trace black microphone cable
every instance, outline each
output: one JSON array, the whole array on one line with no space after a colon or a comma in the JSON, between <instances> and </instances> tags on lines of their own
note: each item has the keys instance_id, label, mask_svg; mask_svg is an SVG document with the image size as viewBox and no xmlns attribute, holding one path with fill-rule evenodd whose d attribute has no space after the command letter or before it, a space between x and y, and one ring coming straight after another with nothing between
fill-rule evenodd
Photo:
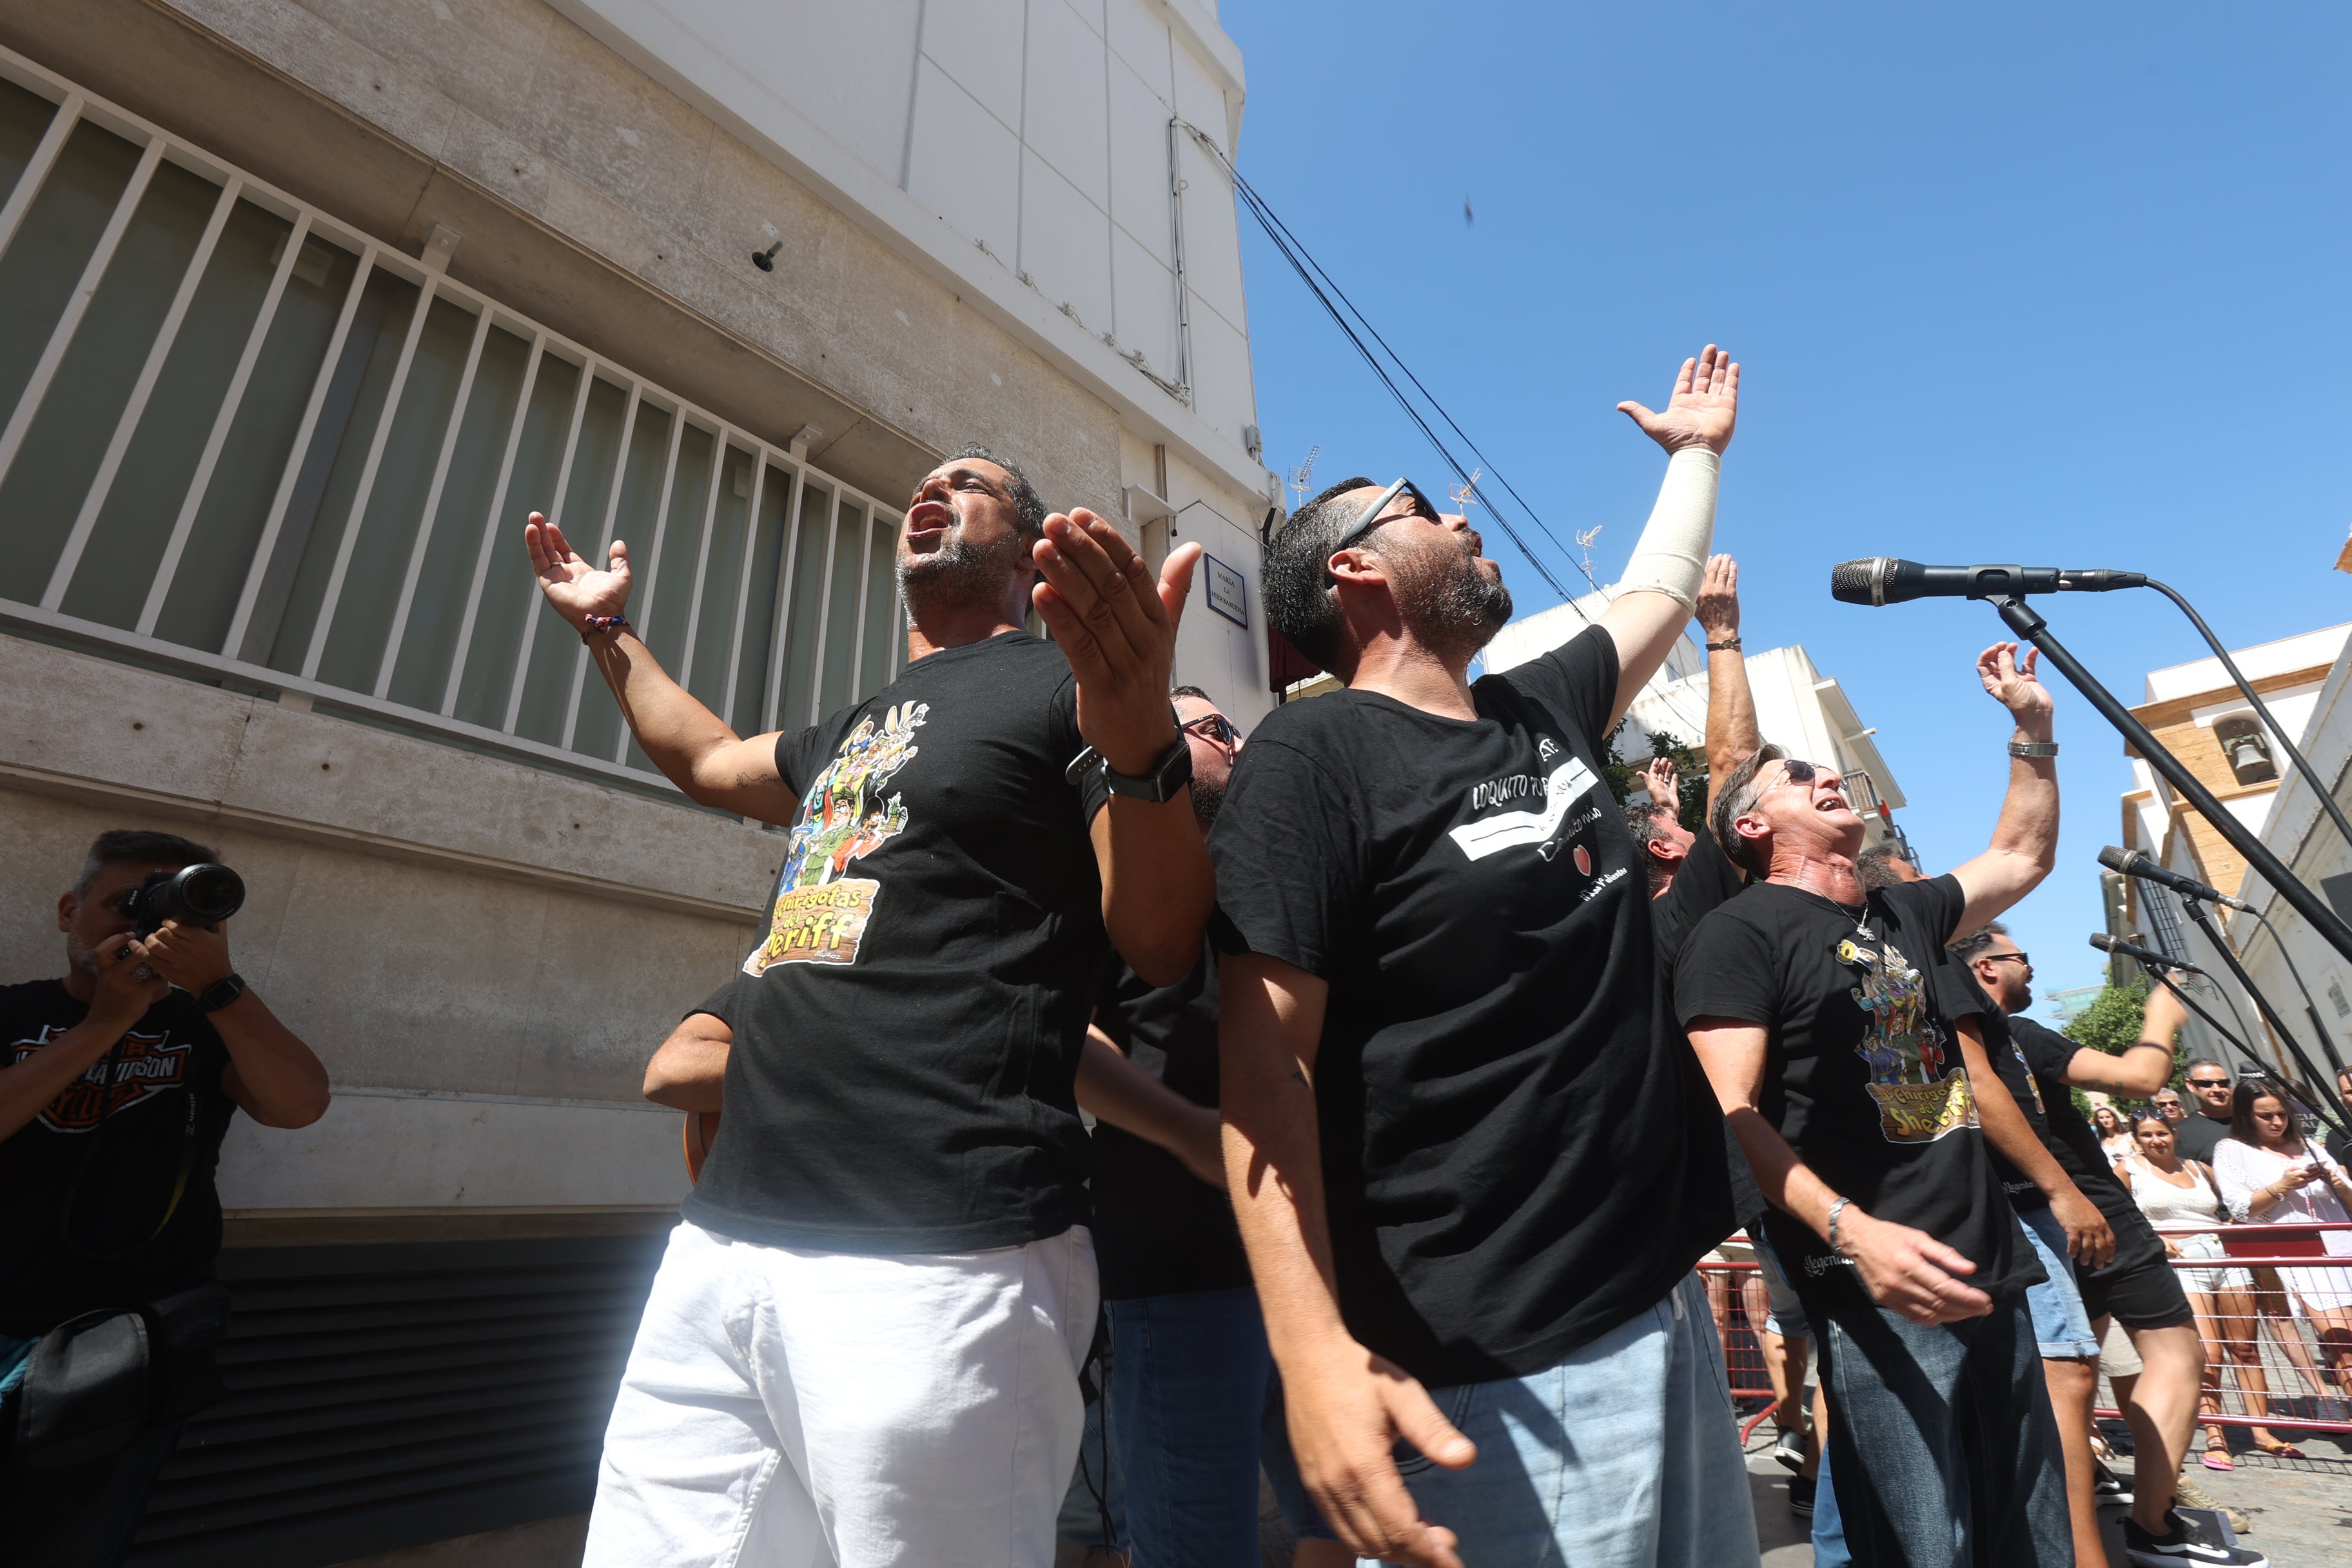
<instances>
[{"instance_id":1,"label":"black microphone cable","mask_svg":"<svg viewBox=\"0 0 2352 1568\"><path fill-rule=\"evenodd\" d=\"M2251 911L2271 937L2305 1003L2307 1014L2332 1068L2340 1072L2345 1065L2331 1036L2325 1026L2312 995L2281 934L2258 910Z\"/></svg>"}]
</instances>

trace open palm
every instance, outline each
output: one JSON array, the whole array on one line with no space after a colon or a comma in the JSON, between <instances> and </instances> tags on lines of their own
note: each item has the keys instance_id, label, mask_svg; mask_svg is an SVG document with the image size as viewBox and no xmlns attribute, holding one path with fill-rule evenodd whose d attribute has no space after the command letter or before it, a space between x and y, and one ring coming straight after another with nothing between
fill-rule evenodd
<instances>
[{"instance_id":1,"label":"open palm","mask_svg":"<svg viewBox=\"0 0 2352 1568\"><path fill-rule=\"evenodd\" d=\"M526 547L544 595L567 622L578 628L591 616L613 616L624 615L633 582L625 544L617 539L610 546L607 568L594 568L573 549L560 529L537 512L530 513L524 532Z\"/></svg>"},{"instance_id":2,"label":"open palm","mask_svg":"<svg viewBox=\"0 0 2352 1568\"><path fill-rule=\"evenodd\" d=\"M1660 413L1630 399L1616 405L1669 452L1691 447L1703 447L1720 454L1731 439L1736 423L1740 367L1715 345L1709 343L1699 357L1683 362L1666 408Z\"/></svg>"}]
</instances>

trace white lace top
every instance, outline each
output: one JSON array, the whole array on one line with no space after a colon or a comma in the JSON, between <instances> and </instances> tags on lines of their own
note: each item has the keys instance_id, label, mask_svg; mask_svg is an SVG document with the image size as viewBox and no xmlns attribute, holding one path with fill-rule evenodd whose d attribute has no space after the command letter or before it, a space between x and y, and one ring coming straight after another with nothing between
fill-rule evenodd
<instances>
[{"instance_id":1,"label":"white lace top","mask_svg":"<svg viewBox=\"0 0 2352 1568\"><path fill-rule=\"evenodd\" d=\"M2338 1196L2326 1181L2312 1183L2288 1194L2258 1216L2248 1212L2252 1194L2284 1174L2291 1165L2303 1163L2226 1136L2216 1145L2213 1168L2234 1217L2269 1223L2345 1222L2347 1215ZM2306 1142L2306 1157L2318 1163L2325 1171L2338 1168L2316 1142Z\"/></svg>"}]
</instances>

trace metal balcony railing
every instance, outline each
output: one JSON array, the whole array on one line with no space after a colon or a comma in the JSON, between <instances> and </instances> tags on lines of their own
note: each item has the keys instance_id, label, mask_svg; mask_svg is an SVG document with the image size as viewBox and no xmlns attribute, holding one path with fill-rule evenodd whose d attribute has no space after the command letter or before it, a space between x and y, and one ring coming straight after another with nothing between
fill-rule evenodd
<instances>
[{"instance_id":1,"label":"metal balcony railing","mask_svg":"<svg viewBox=\"0 0 2352 1568\"><path fill-rule=\"evenodd\" d=\"M520 539L525 513L541 509L598 561L614 536L630 541L637 579L631 616L663 664L741 733L795 726L887 683L905 645L892 569L899 512L446 276L445 256L412 258L8 51L0 56L0 623L228 684L301 698L522 757L643 784L661 783L601 692L580 641L541 605Z\"/></svg>"}]
</instances>

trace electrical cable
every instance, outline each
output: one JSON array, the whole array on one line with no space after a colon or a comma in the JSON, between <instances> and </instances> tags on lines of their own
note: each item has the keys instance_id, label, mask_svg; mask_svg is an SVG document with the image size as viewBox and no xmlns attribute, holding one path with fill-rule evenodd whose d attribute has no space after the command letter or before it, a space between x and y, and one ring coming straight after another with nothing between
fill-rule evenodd
<instances>
[{"instance_id":1,"label":"electrical cable","mask_svg":"<svg viewBox=\"0 0 2352 1568\"><path fill-rule=\"evenodd\" d=\"M1204 132L1180 118L1177 122L1227 172L1242 202L1272 243L1398 404L1465 487L1472 485L1472 471L1449 448L1364 340L1368 335L1437 416L1460 440L1524 513L1525 517L1578 571L1595 592L1606 595L1608 590L1565 545L1388 342L1370 321ZM1490 501L1491 515L1549 587L1589 626L1595 621L1529 547L1528 542ZM1663 708L1700 743L1704 743L1705 723L1693 720L1671 693L1662 689L1655 693Z\"/></svg>"},{"instance_id":2,"label":"electrical cable","mask_svg":"<svg viewBox=\"0 0 2352 1568\"><path fill-rule=\"evenodd\" d=\"M2267 931L2304 998L2309 1016L2331 1067L2342 1071L2344 1063L2322 1021L2315 1004L2281 934L2258 910L2252 915Z\"/></svg>"},{"instance_id":3,"label":"electrical cable","mask_svg":"<svg viewBox=\"0 0 2352 1568\"><path fill-rule=\"evenodd\" d=\"M2175 604L2197 629L2265 727L2273 734L2314 792L2347 843L2352 845L2352 823L2286 731L2275 721L2266 704L2240 670L2226 647L2186 598L2166 584L2148 577L2145 585L2162 594Z\"/></svg>"},{"instance_id":4,"label":"electrical cable","mask_svg":"<svg viewBox=\"0 0 2352 1568\"><path fill-rule=\"evenodd\" d=\"M2172 979L2168 972L2158 972L2153 976L2158 984L2172 993L2189 1008L2248 1058L2259 1059L2259 1055L2238 1036L2231 1033L2188 994L2184 987Z\"/></svg>"}]
</instances>

